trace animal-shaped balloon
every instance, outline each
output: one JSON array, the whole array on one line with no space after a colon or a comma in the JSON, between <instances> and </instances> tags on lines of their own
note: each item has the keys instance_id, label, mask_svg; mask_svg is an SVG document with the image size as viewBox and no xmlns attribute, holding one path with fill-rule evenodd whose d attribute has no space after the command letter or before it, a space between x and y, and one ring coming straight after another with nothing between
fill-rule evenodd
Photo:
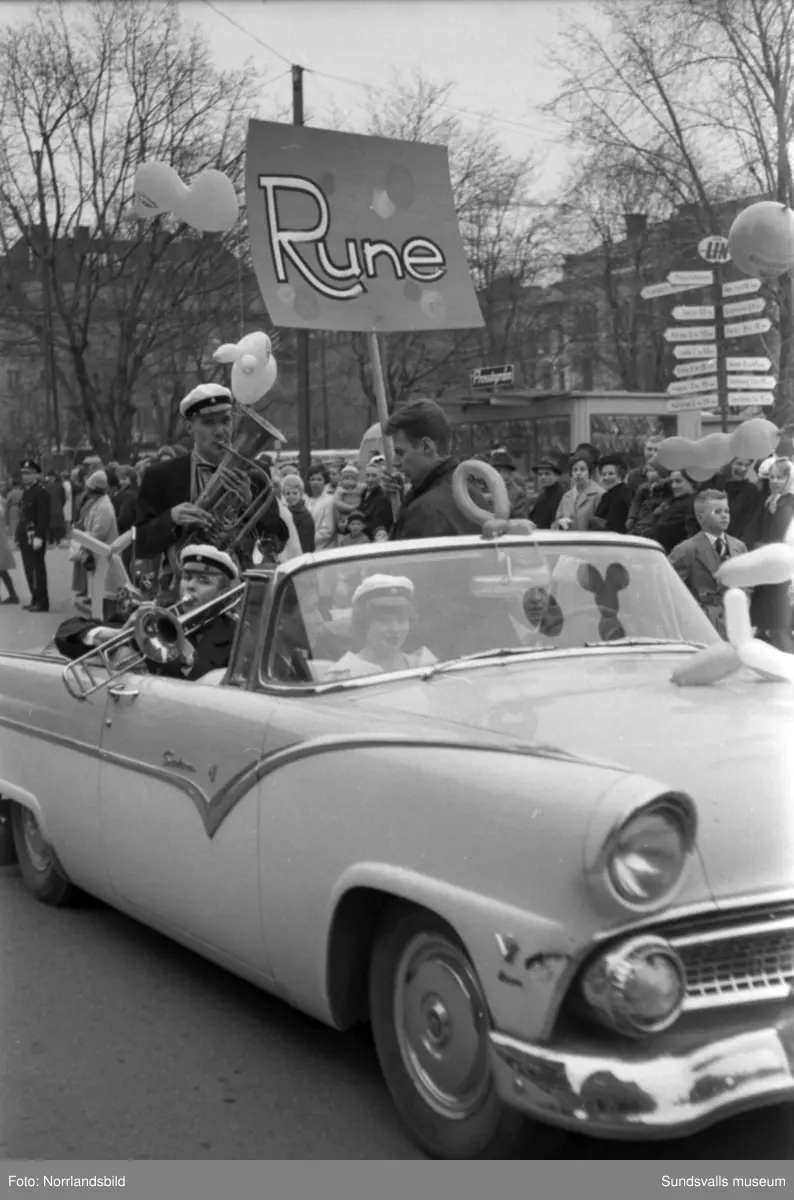
<instances>
[{"instance_id":1,"label":"animal-shaped balloon","mask_svg":"<svg viewBox=\"0 0 794 1200\"><path fill-rule=\"evenodd\" d=\"M136 215L145 219L169 212L192 227L205 232L221 232L230 230L238 219L239 207L234 185L229 177L219 170L209 169L200 173L190 186L185 185L174 168L163 162L156 161L143 164L137 169L134 182Z\"/></svg>"},{"instance_id":2,"label":"animal-shaped balloon","mask_svg":"<svg viewBox=\"0 0 794 1200\"><path fill-rule=\"evenodd\" d=\"M231 377L231 390L234 398L244 405L253 405L267 394L273 386L277 377L277 363L272 351L271 339L263 332L255 332L245 336L236 344L224 344L216 350L213 356L216 362L233 363Z\"/></svg>"},{"instance_id":3,"label":"animal-shaped balloon","mask_svg":"<svg viewBox=\"0 0 794 1200\"><path fill-rule=\"evenodd\" d=\"M730 676L744 665L766 680L782 682L794 682L794 657L756 638L750 620L749 598L744 588L788 582L794 579L794 522L784 542L765 546L727 560L718 570L717 579L728 587L724 599L726 628L728 641L713 645L697 653L673 673L671 680L681 686L711 684Z\"/></svg>"},{"instance_id":4,"label":"animal-shaped balloon","mask_svg":"<svg viewBox=\"0 0 794 1200\"><path fill-rule=\"evenodd\" d=\"M729 231L728 246L733 262L749 275L770 278L778 277L794 267L794 212L783 203L772 201L762 201L749 206L737 215Z\"/></svg>"},{"instance_id":5,"label":"animal-shaped balloon","mask_svg":"<svg viewBox=\"0 0 794 1200\"><path fill-rule=\"evenodd\" d=\"M671 471L684 470L696 481L703 482L710 478L721 468L736 458L760 459L765 457L775 449L782 433L773 423L762 418L752 418L741 423L733 433L714 433L700 439L689 439L677 436L665 439L658 445L657 460L660 465Z\"/></svg>"}]
</instances>

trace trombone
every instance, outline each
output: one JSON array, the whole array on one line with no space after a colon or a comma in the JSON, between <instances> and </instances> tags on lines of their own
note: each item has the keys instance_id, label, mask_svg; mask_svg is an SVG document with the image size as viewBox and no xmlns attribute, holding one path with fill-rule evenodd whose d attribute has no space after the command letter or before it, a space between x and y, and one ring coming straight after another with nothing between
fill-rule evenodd
<instances>
[{"instance_id":1,"label":"trombone","mask_svg":"<svg viewBox=\"0 0 794 1200\"><path fill-rule=\"evenodd\" d=\"M62 673L65 688L73 698L83 702L124 675L151 663L163 665L184 660L186 640L211 621L238 608L245 590L245 584L241 583L212 600L191 610L182 602L167 609L151 605L142 605L131 620L114 636L92 647L87 653L67 664ZM99 677L97 672L108 672Z\"/></svg>"}]
</instances>

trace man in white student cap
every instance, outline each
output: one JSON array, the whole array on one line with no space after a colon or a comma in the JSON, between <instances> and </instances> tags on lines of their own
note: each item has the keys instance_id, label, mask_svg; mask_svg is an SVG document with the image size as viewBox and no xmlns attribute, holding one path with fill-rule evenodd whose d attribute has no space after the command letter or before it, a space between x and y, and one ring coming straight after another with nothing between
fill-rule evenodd
<instances>
[{"instance_id":1,"label":"man in white student cap","mask_svg":"<svg viewBox=\"0 0 794 1200\"><path fill-rule=\"evenodd\" d=\"M230 390L222 385L211 383L198 385L180 402L180 412L194 441L191 453L149 467L141 480L136 517L136 555L143 559L161 556L184 539L209 528L212 522L195 502L219 465L229 445L233 423L233 404ZM258 536L286 544L288 534L274 504L266 513L257 531Z\"/></svg>"}]
</instances>

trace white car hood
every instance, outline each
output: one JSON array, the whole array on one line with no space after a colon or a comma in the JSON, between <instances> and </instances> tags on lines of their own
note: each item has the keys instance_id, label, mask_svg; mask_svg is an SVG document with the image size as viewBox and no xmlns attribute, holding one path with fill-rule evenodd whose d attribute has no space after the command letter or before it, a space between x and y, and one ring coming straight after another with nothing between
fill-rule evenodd
<instances>
[{"instance_id":1,"label":"white car hood","mask_svg":"<svg viewBox=\"0 0 794 1200\"><path fill-rule=\"evenodd\" d=\"M391 710L404 728L406 715L416 716L425 735L435 722L508 734L522 741L534 741L591 759L612 763L689 794L696 801L699 817L698 844L715 901L773 894L794 884L794 686L765 682L745 672L714 686L680 688L669 682L673 668L682 662L681 652L598 650L592 653L555 658L534 658L469 669L424 680L415 679L352 690L346 696L361 707Z\"/></svg>"}]
</instances>

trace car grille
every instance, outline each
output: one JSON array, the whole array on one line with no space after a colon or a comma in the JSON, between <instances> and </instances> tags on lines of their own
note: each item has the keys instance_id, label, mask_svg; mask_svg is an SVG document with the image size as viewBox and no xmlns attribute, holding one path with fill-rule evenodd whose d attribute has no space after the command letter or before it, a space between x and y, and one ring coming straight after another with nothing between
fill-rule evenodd
<instances>
[{"instance_id":1,"label":"car grille","mask_svg":"<svg viewBox=\"0 0 794 1200\"><path fill-rule=\"evenodd\" d=\"M693 933L674 933L668 938L680 955L686 971L687 995L685 1007L688 1011L744 1003L784 999L791 995L794 987L794 916L785 916Z\"/></svg>"}]
</instances>

